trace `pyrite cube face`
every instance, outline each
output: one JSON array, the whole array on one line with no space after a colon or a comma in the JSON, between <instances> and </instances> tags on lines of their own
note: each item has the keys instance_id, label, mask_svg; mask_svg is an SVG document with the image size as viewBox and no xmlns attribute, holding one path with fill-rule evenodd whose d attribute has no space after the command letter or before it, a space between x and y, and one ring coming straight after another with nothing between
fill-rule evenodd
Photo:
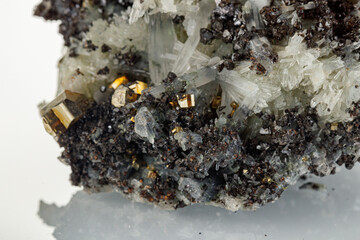
<instances>
[{"instance_id":1,"label":"pyrite cube face","mask_svg":"<svg viewBox=\"0 0 360 240\"><path fill-rule=\"evenodd\" d=\"M51 109L50 109L47 114L46 114L42 117L43 119L43 123L46 131L51 135L55 137L57 134L58 133L62 133L66 131L66 129L64 126Z\"/></svg>"},{"instance_id":2,"label":"pyrite cube face","mask_svg":"<svg viewBox=\"0 0 360 240\"><path fill-rule=\"evenodd\" d=\"M40 111L46 131L53 136L59 135L64 132L81 117L85 114L86 110L91 106L90 102L84 95L66 90L59 95L51 102L42 108Z\"/></svg>"},{"instance_id":3,"label":"pyrite cube face","mask_svg":"<svg viewBox=\"0 0 360 240\"><path fill-rule=\"evenodd\" d=\"M194 94L185 94L181 96L177 96L178 102L178 106L179 104L180 108L190 108L195 106L195 98Z\"/></svg>"},{"instance_id":4,"label":"pyrite cube face","mask_svg":"<svg viewBox=\"0 0 360 240\"><path fill-rule=\"evenodd\" d=\"M115 91L112 96L112 100L111 101L112 105L118 108L125 106L127 103L136 101L138 95L135 93L129 88L125 86L121 85Z\"/></svg>"},{"instance_id":5,"label":"pyrite cube face","mask_svg":"<svg viewBox=\"0 0 360 240\"><path fill-rule=\"evenodd\" d=\"M111 83L109 87L115 89L116 89L121 85L126 84L128 83L128 79L124 76L123 76L119 78L117 78L112 84Z\"/></svg>"},{"instance_id":6,"label":"pyrite cube face","mask_svg":"<svg viewBox=\"0 0 360 240\"><path fill-rule=\"evenodd\" d=\"M124 86L119 86L115 91L113 95L112 94L112 99L111 101L112 105L118 108L125 106L128 101L127 98L128 92L128 88Z\"/></svg>"},{"instance_id":7,"label":"pyrite cube face","mask_svg":"<svg viewBox=\"0 0 360 240\"><path fill-rule=\"evenodd\" d=\"M130 85L129 88L133 90L135 93L140 95L144 89L145 90L147 87L148 89L148 84L144 82L138 81L136 81L136 82Z\"/></svg>"}]
</instances>

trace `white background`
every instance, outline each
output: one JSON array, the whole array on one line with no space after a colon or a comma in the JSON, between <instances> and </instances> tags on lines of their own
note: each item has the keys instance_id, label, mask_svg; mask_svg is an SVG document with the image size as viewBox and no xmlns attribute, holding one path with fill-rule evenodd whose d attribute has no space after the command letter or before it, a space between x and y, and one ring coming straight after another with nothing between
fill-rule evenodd
<instances>
[{"instance_id":1,"label":"white background","mask_svg":"<svg viewBox=\"0 0 360 240\"><path fill-rule=\"evenodd\" d=\"M52 229L46 226L37 216L38 207L40 199L61 204L67 203L72 195L77 189L71 186L68 181L70 169L60 163L56 158L61 153L56 143L43 129L42 123L38 113L37 104L43 100L50 100L55 96L57 75L57 62L61 55L63 39L58 33L58 23L51 23L32 16L33 8L41 0L0 0L1 4L0 11L0 164L0 240L17 239L27 239L31 240L52 239L51 233Z\"/></svg>"},{"instance_id":2,"label":"white background","mask_svg":"<svg viewBox=\"0 0 360 240\"><path fill-rule=\"evenodd\" d=\"M32 9L41 0L0 0L2 4L0 8L0 193L0 240L17 239L37 240L54 239L52 234L55 229L44 224L37 214L40 200L61 206L67 204L78 188L72 187L68 181L70 170L56 159L61 152L54 140L44 131L36 105L43 100L51 100L55 95L57 75L57 61L61 55L62 38L58 33L58 23L46 23L42 20L32 16ZM81 193L71 201L70 206L61 210L61 219L55 223L57 227L56 235L58 239L131 239L135 238L152 239L233 239L249 240L258 239L290 240L313 239L335 239L358 240L360 235L358 225L360 221L360 168L358 165L353 171L343 170L338 175L315 181L325 182L328 190L324 192L300 191L295 187L290 188L278 202L269 205L256 212L231 214L223 210L210 207L194 206L174 212L166 212L144 205L133 204L126 200L115 196L96 195L88 196ZM46 210L43 215L50 215ZM121 238L123 234L128 237Z\"/></svg>"}]
</instances>

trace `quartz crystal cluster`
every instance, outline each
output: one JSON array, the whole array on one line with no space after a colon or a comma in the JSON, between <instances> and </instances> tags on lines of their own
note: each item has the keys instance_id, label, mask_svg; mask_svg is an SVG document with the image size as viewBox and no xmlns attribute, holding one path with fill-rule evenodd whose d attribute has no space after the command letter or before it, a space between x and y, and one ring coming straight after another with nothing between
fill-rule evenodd
<instances>
[{"instance_id":1,"label":"quartz crystal cluster","mask_svg":"<svg viewBox=\"0 0 360 240\"><path fill-rule=\"evenodd\" d=\"M107 0L44 0L35 8L35 14L49 20L61 20L60 31L65 40L64 55L59 62L59 74L58 97L52 102L42 107L41 112L45 126L63 149L60 160L71 167L71 182L89 192L118 191L138 202L148 202L167 209L174 209L197 203L219 206L230 210L255 209L280 197L287 186L295 183L304 174L323 176L335 174L337 165L344 165L350 170L360 159L360 4L357 0Z\"/></svg>"}]
</instances>

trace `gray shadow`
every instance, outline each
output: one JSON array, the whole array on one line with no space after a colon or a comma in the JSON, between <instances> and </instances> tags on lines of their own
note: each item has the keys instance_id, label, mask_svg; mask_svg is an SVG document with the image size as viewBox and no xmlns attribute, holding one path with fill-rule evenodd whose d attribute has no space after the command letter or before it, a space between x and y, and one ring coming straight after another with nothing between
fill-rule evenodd
<instances>
[{"instance_id":1,"label":"gray shadow","mask_svg":"<svg viewBox=\"0 0 360 240\"><path fill-rule=\"evenodd\" d=\"M223 239L256 240L260 239L293 240L301 239L328 240L337 239L356 240L360 239L360 166L356 166L352 171L341 169L336 175L323 178L313 177L307 181L322 183L327 188L319 191L307 190L298 190L299 184L288 189L279 200L274 203L266 205L255 212L230 212L226 210L210 206L196 205L174 211L162 210L146 204L133 203L117 193L103 193L90 195L81 191L77 192L66 206L60 207L40 201L39 216L48 225L56 227L53 234L57 240L125 239L154 239L158 240L181 239Z\"/></svg>"}]
</instances>

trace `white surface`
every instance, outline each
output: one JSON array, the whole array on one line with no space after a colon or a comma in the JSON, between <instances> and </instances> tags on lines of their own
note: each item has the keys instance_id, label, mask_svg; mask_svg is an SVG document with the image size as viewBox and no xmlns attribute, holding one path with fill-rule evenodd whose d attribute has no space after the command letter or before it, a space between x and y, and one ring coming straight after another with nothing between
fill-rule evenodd
<instances>
[{"instance_id":1,"label":"white surface","mask_svg":"<svg viewBox=\"0 0 360 240\"><path fill-rule=\"evenodd\" d=\"M312 181L326 183L327 190L316 191L310 190L300 190L296 187L289 188L282 197L276 203L267 205L255 212L241 212L233 213L222 209L209 206L192 206L174 211L165 211L148 205L133 203L115 193L106 193L90 195L79 191L65 207L58 208L53 205L41 204L40 215L49 225L56 226L55 235L58 240L88 240L105 239L109 240L124 239L164 240L173 239L197 239L216 240L220 239L233 240L350 240L359 240L360 230L357 226L360 219L360 195L358 185L360 178L360 165L351 171L343 170L336 175L325 178L311 178Z\"/></svg>"},{"instance_id":2,"label":"white surface","mask_svg":"<svg viewBox=\"0 0 360 240\"><path fill-rule=\"evenodd\" d=\"M55 227L47 227L37 215L40 198L49 203L55 203L61 206L69 202L72 194L78 190L67 182L70 169L62 165L56 158L61 151L55 142L44 131L36 106L43 99L50 100L54 97L57 77L56 65L61 52L62 38L57 33L57 23L50 24L32 16L32 9L39 0L0 0L5 5L0 8L0 27L1 31L0 46L0 143L1 163L0 186L1 190L0 201L0 240L14 239L41 240L54 239L51 235ZM328 192L299 191L291 187L277 203L268 205L257 212L240 212L236 214L212 207L194 206L174 212L161 211L145 205L133 204L113 194L88 196L81 193L76 195L67 207L54 212L42 211L42 216L56 226L57 239L132 239L139 235L146 239L235 239L247 240L258 239L292 240L303 239L309 240L334 239L359 240L360 230L357 226L360 220L360 164L352 171L344 170L337 175L321 180L327 182ZM335 191L330 190L335 186Z\"/></svg>"}]
</instances>

